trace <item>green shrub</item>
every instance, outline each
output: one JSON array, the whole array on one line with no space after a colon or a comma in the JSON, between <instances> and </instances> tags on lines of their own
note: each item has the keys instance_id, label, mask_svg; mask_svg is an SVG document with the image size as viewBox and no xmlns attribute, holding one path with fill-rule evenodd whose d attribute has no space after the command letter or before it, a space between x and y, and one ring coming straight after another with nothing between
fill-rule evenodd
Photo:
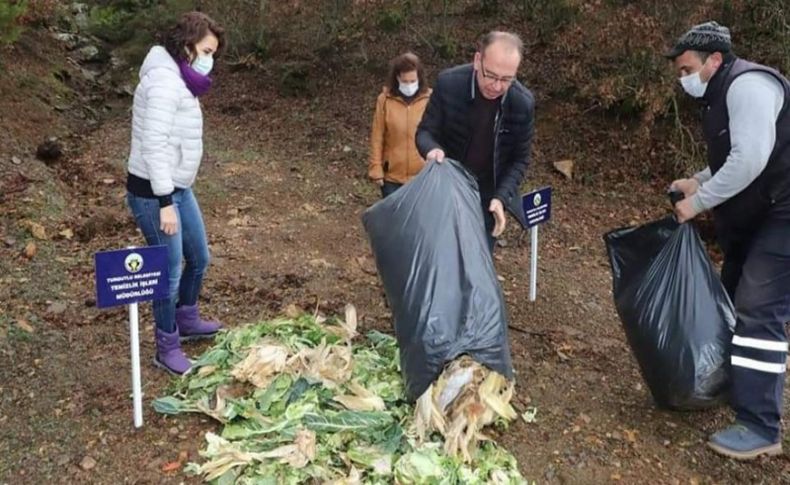
<instances>
[{"instance_id":1,"label":"green shrub","mask_svg":"<svg viewBox=\"0 0 790 485\"><path fill-rule=\"evenodd\" d=\"M378 14L377 25L383 31L389 33L393 33L399 30L403 24L405 19L404 13L399 9L391 8L381 10Z\"/></svg>"},{"instance_id":2,"label":"green shrub","mask_svg":"<svg viewBox=\"0 0 790 485\"><path fill-rule=\"evenodd\" d=\"M538 39L545 42L552 38L557 31L569 24L575 21L579 13L579 7L568 0L523 0L521 7L525 19L530 22L530 27L536 30Z\"/></svg>"},{"instance_id":3,"label":"green shrub","mask_svg":"<svg viewBox=\"0 0 790 485\"><path fill-rule=\"evenodd\" d=\"M499 10L500 5L498 0L481 0L480 9L482 15L489 16L496 14Z\"/></svg>"},{"instance_id":4,"label":"green shrub","mask_svg":"<svg viewBox=\"0 0 790 485\"><path fill-rule=\"evenodd\" d=\"M134 16L133 12L111 5L106 6L96 6L91 8L89 16L89 29L92 34L106 41L113 43L122 43L132 38L134 31L130 22Z\"/></svg>"},{"instance_id":5,"label":"green shrub","mask_svg":"<svg viewBox=\"0 0 790 485\"><path fill-rule=\"evenodd\" d=\"M22 15L26 13L28 4L27 0L13 1L15 0L0 0L0 44L9 44L15 42L22 30L19 20Z\"/></svg>"},{"instance_id":6,"label":"green shrub","mask_svg":"<svg viewBox=\"0 0 790 485\"><path fill-rule=\"evenodd\" d=\"M307 97L313 94L316 87L310 76L310 66L308 62L295 61L284 63L280 65L279 86L280 95L292 97Z\"/></svg>"},{"instance_id":7,"label":"green shrub","mask_svg":"<svg viewBox=\"0 0 790 485\"><path fill-rule=\"evenodd\" d=\"M434 47L440 58L447 60L451 60L455 59L459 52L459 48L458 43L455 38L449 35L440 34L434 42Z\"/></svg>"}]
</instances>

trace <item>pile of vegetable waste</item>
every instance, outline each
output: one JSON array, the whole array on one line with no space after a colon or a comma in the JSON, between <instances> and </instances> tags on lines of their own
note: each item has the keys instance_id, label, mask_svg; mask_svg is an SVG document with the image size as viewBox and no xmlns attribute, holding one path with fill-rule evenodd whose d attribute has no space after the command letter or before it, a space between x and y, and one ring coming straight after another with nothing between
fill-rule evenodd
<instances>
[{"instance_id":1,"label":"pile of vegetable waste","mask_svg":"<svg viewBox=\"0 0 790 485\"><path fill-rule=\"evenodd\" d=\"M503 427L516 415L509 403L513 385L465 356L453 362L415 405L406 402L396 339L376 331L357 336L355 308L348 306L344 319L326 319L310 315L272 320L220 332L213 346L197 359L189 373L174 382L170 394L153 402L156 411L164 414L203 413L222 424L215 432L207 432L201 463L189 463L184 470L216 484L286 484L309 483L344 484L527 484L520 474L514 457L482 434L482 427L492 423Z\"/></svg>"}]
</instances>

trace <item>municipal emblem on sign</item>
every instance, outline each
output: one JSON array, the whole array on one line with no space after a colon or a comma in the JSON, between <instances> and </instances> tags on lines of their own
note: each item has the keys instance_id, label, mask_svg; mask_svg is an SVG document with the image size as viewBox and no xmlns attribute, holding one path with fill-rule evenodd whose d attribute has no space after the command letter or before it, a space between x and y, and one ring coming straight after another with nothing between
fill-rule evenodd
<instances>
[{"instance_id":1,"label":"municipal emblem on sign","mask_svg":"<svg viewBox=\"0 0 790 485\"><path fill-rule=\"evenodd\" d=\"M131 273L137 273L142 269L143 265L143 259L141 255L137 253L131 253L126 257L124 261L124 265L127 271Z\"/></svg>"},{"instance_id":2,"label":"municipal emblem on sign","mask_svg":"<svg viewBox=\"0 0 790 485\"><path fill-rule=\"evenodd\" d=\"M551 204L552 196L551 187L547 187L522 195L522 207L527 224L526 227L533 227L549 220L551 212Z\"/></svg>"}]
</instances>

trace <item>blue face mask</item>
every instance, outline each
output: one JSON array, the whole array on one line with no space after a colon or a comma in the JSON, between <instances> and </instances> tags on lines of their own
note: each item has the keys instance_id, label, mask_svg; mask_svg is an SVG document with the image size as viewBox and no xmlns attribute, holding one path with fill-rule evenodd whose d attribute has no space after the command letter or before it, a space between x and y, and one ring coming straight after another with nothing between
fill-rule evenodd
<instances>
[{"instance_id":1,"label":"blue face mask","mask_svg":"<svg viewBox=\"0 0 790 485\"><path fill-rule=\"evenodd\" d=\"M209 55L198 55L192 63L191 66L195 71L205 76L209 74L213 68L213 56Z\"/></svg>"}]
</instances>

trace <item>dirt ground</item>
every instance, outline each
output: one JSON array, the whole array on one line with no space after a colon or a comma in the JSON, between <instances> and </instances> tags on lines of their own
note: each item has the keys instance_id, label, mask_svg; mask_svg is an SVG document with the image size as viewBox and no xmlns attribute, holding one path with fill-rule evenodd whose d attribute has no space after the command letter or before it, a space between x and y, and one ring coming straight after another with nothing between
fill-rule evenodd
<instances>
[{"instance_id":1,"label":"dirt ground","mask_svg":"<svg viewBox=\"0 0 790 485\"><path fill-rule=\"evenodd\" d=\"M129 113L122 109L99 127L71 143L73 150L58 164L47 166L30 158L17 164L0 152L0 168L6 183L0 213L0 484L87 483L196 483L196 479L163 468L180 457L198 461L204 433L216 426L206 418L192 417L167 418L154 413L149 403L164 392L170 378L150 364L154 351L150 305L141 310L145 427L138 431L132 428L127 324L124 309L95 309L92 253L143 241L123 205L124 164L129 139ZM517 376L516 407L537 406L536 423L516 422L495 437L516 455L524 476L539 483L664 483L669 484L790 483L790 455L743 464L720 458L705 448L706 437L732 419L726 409L689 414L656 410L629 349L612 303L611 280L601 234L615 227L655 219L668 211L659 180L639 182L615 177L595 183L568 181L551 169L551 162L573 151L580 173L604 157L618 157L623 164L634 163L621 145L627 134L599 135L594 146L565 135L576 129L563 121L564 105L549 101L541 105L534 161L525 187L554 186L553 219L541 229L538 301L528 302L529 240L511 224L495 257L510 313L511 344ZM335 315L349 302L360 310L362 329L390 330L390 318L361 223L361 213L378 198L377 190L364 179L369 115L377 89L371 84L327 86L311 99L281 98L263 75L243 72L220 76L214 93L205 99L207 155L195 189L206 221L214 261L204 285L204 311L231 326L274 316L290 304ZM35 238L30 220L44 227L47 237ZM207 346L191 344L186 351L195 357ZM128 106L130 99L119 99L113 105Z\"/></svg>"}]
</instances>

